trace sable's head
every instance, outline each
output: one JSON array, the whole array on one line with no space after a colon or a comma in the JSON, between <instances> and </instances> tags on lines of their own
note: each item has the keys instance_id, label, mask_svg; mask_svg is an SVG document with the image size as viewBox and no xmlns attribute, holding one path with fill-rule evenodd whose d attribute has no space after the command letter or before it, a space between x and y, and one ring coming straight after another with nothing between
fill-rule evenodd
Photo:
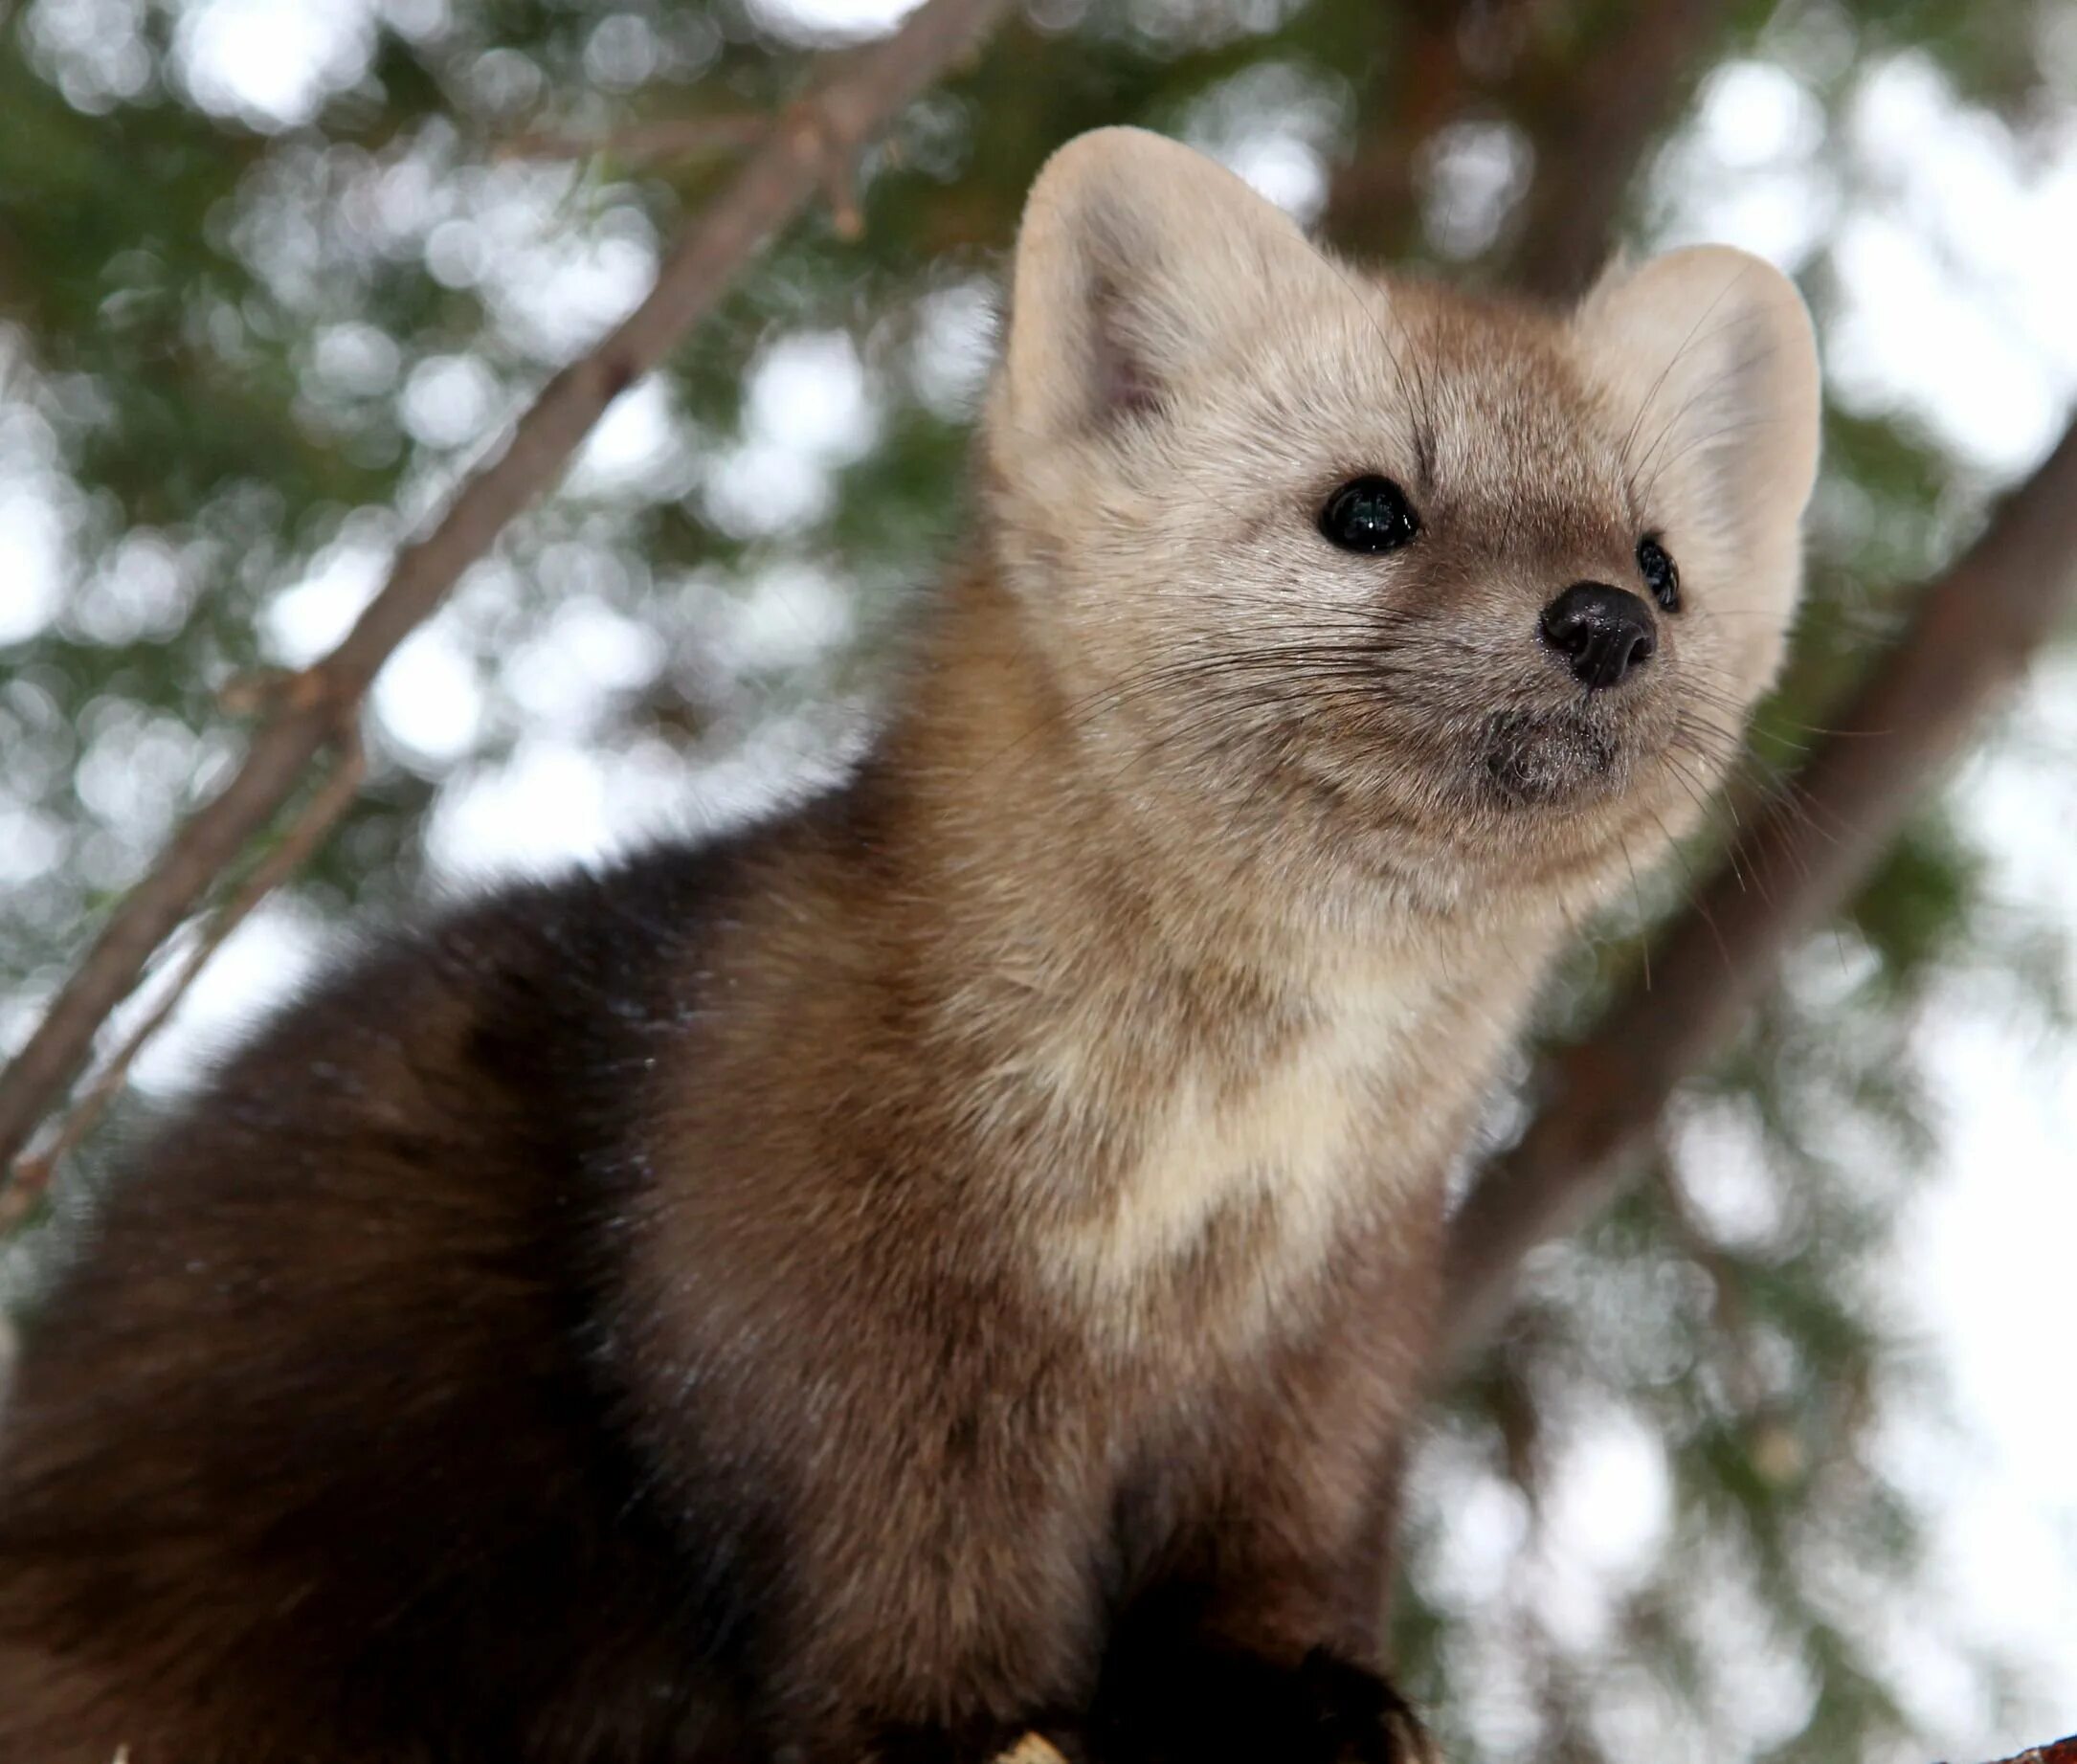
<instances>
[{"instance_id":1,"label":"sable's head","mask_svg":"<svg viewBox=\"0 0 2077 1764\"><path fill-rule=\"evenodd\" d=\"M1800 518L1817 466L1819 394L1812 327L1794 287L1769 265L1728 248L1686 250L1611 276L1569 314L1355 273L1322 254L1274 207L1192 149L1140 131L1109 128L1078 138L1048 162L1030 197L1019 240L1006 353L985 425L993 532L1034 653L1052 673L1075 732L1152 814L1172 813L1322 874L1382 874L1438 901L1613 872L1685 822L1734 750L1748 709L1775 674L1798 591Z\"/></svg>"}]
</instances>

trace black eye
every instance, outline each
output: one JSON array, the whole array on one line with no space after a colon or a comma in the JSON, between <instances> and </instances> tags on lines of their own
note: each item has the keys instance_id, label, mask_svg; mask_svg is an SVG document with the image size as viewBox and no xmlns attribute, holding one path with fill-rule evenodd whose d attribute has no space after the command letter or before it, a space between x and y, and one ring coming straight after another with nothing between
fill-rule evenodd
<instances>
[{"instance_id":1,"label":"black eye","mask_svg":"<svg viewBox=\"0 0 2077 1764\"><path fill-rule=\"evenodd\" d=\"M1681 609L1679 575L1675 563L1655 537L1648 536L1639 542L1636 556L1643 580L1660 607L1670 614Z\"/></svg>"},{"instance_id":2,"label":"black eye","mask_svg":"<svg viewBox=\"0 0 2077 1764\"><path fill-rule=\"evenodd\" d=\"M1318 518L1319 531L1334 545L1356 553L1378 553L1394 550L1410 542L1419 531L1419 523L1402 489L1390 480L1367 475L1349 481L1333 491L1323 505Z\"/></svg>"}]
</instances>

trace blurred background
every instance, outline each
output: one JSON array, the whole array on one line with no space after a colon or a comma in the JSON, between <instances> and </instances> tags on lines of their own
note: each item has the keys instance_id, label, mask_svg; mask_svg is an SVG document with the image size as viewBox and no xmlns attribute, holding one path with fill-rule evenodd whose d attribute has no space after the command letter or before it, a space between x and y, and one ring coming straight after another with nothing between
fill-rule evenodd
<instances>
[{"instance_id":1,"label":"blurred background","mask_svg":"<svg viewBox=\"0 0 2077 1764\"><path fill-rule=\"evenodd\" d=\"M552 868L659 834L726 824L844 763L870 724L886 632L957 542L967 445L1020 195L1046 151L1084 126L1131 121L1193 141L1350 252L1565 296L1590 277L1611 234L1639 249L1707 237L1747 246L1796 275L1818 315L1831 396L1809 605L1789 676L1754 736L1757 767L1791 769L1825 707L2008 484L2054 444L2077 396L2077 5L2040 0L1028 0L976 60L913 108L864 164L862 238L813 219L778 242L671 366L616 403L553 500L522 520L398 655L372 694L369 787L315 863L235 936L142 1063L132 1109L170 1091L310 964L339 926L498 874ZM1539 1254L1508 1329L1439 1405L1414 1474L1398 1641L1410 1683L1462 1762L1988 1759L2077 1727L2077 1264L2076 655L2048 656L1836 922L1808 943L1730 1059L1691 1082L1631 1195L1576 1241ZM728 170L726 150L636 163L631 128L758 115L800 91L814 56L891 28L899 0L33 0L0 12L0 1054L20 1043L111 900L142 874L179 815L223 779L243 737L215 695L252 670L316 659L379 585L389 556L551 373L640 298L671 233ZM1561 976L1547 1032L1562 1038L1637 972L1639 922L1678 905L1680 864L1622 908ZM92 1191L93 1147L47 1215L0 1249L0 1305L32 1309L40 1267ZM541 136L607 145L559 156Z\"/></svg>"}]
</instances>

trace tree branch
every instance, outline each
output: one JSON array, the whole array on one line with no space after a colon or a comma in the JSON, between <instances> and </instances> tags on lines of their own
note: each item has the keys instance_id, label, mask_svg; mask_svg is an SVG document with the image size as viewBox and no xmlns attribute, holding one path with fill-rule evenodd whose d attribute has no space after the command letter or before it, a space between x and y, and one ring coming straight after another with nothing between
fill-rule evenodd
<instances>
[{"instance_id":1,"label":"tree branch","mask_svg":"<svg viewBox=\"0 0 2077 1764\"><path fill-rule=\"evenodd\" d=\"M150 956L186 918L215 878L287 800L314 758L350 724L372 679L402 639L437 606L467 567L485 555L509 521L558 478L578 444L615 396L660 362L770 238L823 190L837 188L852 154L994 24L1008 0L927 0L894 35L845 58L841 69L764 138L725 190L686 232L641 304L598 346L550 379L500 455L463 486L432 530L400 553L386 584L333 653L289 683L231 782L183 825L149 875L125 898L31 1038L0 1076L0 1168L8 1167L84 1061L108 1013L132 990Z\"/></svg>"},{"instance_id":2,"label":"tree branch","mask_svg":"<svg viewBox=\"0 0 2077 1764\"><path fill-rule=\"evenodd\" d=\"M1572 1230L1608 1202L1630 1154L1653 1129L1676 1085L1722 1048L1788 951L1849 898L1995 698L2014 681L2077 599L2077 421L2029 480L2004 500L1969 551L1923 591L1911 628L1878 659L1794 781L1795 807L1752 817L1732 841L1724 865L1658 939L1650 958L1651 984L1620 997L1584 1039L1554 1055L1541 1078L1541 1105L1519 1141L1485 1168L1452 1222L1444 1353L1453 1358L1484 1337L1506 1305L1519 1262L1535 1245Z\"/></svg>"},{"instance_id":3,"label":"tree branch","mask_svg":"<svg viewBox=\"0 0 2077 1764\"><path fill-rule=\"evenodd\" d=\"M2077 1734L2067 1738L2030 1750L2017 1757L2007 1760L2005 1764L2077 1764Z\"/></svg>"},{"instance_id":4,"label":"tree branch","mask_svg":"<svg viewBox=\"0 0 2077 1764\"><path fill-rule=\"evenodd\" d=\"M1646 151L1691 78L1708 65L1708 50L1721 36L1728 0L1632 0L1604 50L1544 71L1525 120L1539 154L1532 181L1515 222L1511 250L1512 282L1530 294L1570 301L1587 289L1612 249L1625 196Z\"/></svg>"},{"instance_id":5,"label":"tree branch","mask_svg":"<svg viewBox=\"0 0 2077 1764\"><path fill-rule=\"evenodd\" d=\"M766 139L774 126L772 118L760 112L669 119L636 124L607 134L590 137L545 131L525 133L498 144L493 154L499 160L608 158L625 166L637 167L711 152L747 150Z\"/></svg>"},{"instance_id":6,"label":"tree branch","mask_svg":"<svg viewBox=\"0 0 2077 1764\"><path fill-rule=\"evenodd\" d=\"M1535 145L1531 181L1504 240L1505 281L1560 302L1582 294L1610 253L1624 201L1644 155L1722 34L1729 0L1610 0L1591 12L1588 43L1537 43L1535 8L1522 0L1474 7L1458 0L1408 0L1396 11L1394 38L1364 101L1366 123L1350 157L1331 179L1320 229L1330 243L1358 255L1392 259L1418 252L1422 235L1418 183L1421 150L1448 122L1484 111L1510 117Z\"/></svg>"},{"instance_id":7,"label":"tree branch","mask_svg":"<svg viewBox=\"0 0 2077 1764\"><path fill-rule=\"evenodd\" d=\"M123 1086L134 1061L166 1021L213 954L258 904L307 860L352 804L365 778L365 759L356 732L346 728L335 743L339 751L331 773L296 816L278 844L212 915L187 958L152 1009L131 1033L66 1115L47 1145L17 1159L11 1182L0 1190L0 1238L28 1217L46 1193L61 1159L93 1129Z\"/></svg>"},{"instance_id":8,"label":"tree branch","mask_svg":"<svg viewBox=\"0 0 2077 1764\"><path fill-rule=\"evenodd\" d=\"M1365 124L1349 158L1333 172L1320 222L1320 233L1332 246L1362 257L1390 260L1407 257L1418 245L1420 214L1417 182L1421 145L1469 105L1479 87L1462 54L1465 8L1457 0L1410 0L1397 9L1390 55L1379 64L1372 89L1364 94Z\"/></svg>"}]
</instances>

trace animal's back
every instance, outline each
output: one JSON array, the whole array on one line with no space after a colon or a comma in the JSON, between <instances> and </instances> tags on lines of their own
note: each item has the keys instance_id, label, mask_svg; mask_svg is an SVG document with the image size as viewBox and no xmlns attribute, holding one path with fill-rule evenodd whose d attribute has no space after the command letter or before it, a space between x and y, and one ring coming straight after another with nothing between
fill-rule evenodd
<instances>
[{"instance_id":1,"label":"animal's back","mask_svg":"<svg viewBox=\"0 0 2077 1764\"><path fill-rule=\"evenodd\" d=\"M695 1755L702 1725L722 1736L731 1716L719 1684L687 1667L730 1614L695 1608L615 1424L620 1398L597 1342L600 1294L614 1278L608 1217L632 1157L631 1083L673 954L695 943L728 867L726 852L659 854L614 876L511 891L363 957L293 1007L166 1130L111 1195L89 1248L38 1318L0 1439L0 1758L102 1764L123 1744L136 1764L378 1756L456 1760L542 1754L608 1761ZM239 1710L234 1748L206 1717L214 1704Z\"/></svg>"}]
</instances>

